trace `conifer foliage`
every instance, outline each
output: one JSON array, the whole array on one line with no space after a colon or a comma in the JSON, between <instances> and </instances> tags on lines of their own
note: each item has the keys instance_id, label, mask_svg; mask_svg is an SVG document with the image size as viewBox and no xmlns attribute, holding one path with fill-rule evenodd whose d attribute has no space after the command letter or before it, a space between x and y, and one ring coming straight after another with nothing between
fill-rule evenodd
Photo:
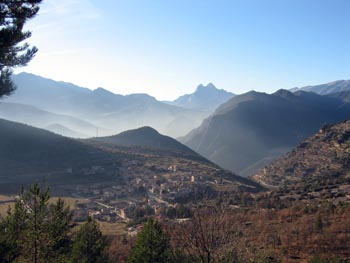
<instances>
[{"instance_id":1,"label":"conifer foliage","mask_svg":"<svg viewBox=\"0 0 350 263\"><path fill-rule=\"evenodd\" d=\"M75 236L73 230L72 213L61 198L54 203L50 202L50 193L48 188L41 187L37 184L33 184L27 191L22 190L13 208L9 208L5 218L0 218L0 263L97 263L106 263L105 249L106 243L101 231L97 222L90 219L79 227Z\"/></svg>"},{"instance_id":2,"label":"conifer foliage","mask_svg":"<svg viewBox=\"0 0 350 263\"><path fill-rule=\"evenodd\" d=\"M88 221L81 226L77 234L75 241L73 245L73 262L86 263L102 263L106 262L106 258L104 256L103 252L106 244L98 225L96 221L92 220L90 216Z\"/></svg>"},{"instance_id":3,"label":"conifer foliage","mask_svg":"<svg viewBox=\"0 0 350 263\"><path fill-rule=\"evenodd\" d=\"M50 197L48 188L42 189L39 185L35 184L27 191L22 190L16 203L14 209L9 209L7 216L0 224L0 247L5 248L0 251L0 259L4 262L31 262L35 263L48 262L66 262L68 257L70 242L68 236L72 226L71 223L72 214L60 198L55 204L50 205L49 202Z\"/></svg>"},{"instance_id":4,"label":"conifer foliage","mask_svg":"<svg viewBox=\"0 0 350 263\"><path fill-rule=\"evenodd\" d=\"M15 87L11 80L12 70L13 68L26 65L35 55L37 51L37 47L30 47L28 43L22 43L31 36L31 31L23 31L23 28L28 19L33 18L39 10L39 5L43 0L0 0L0 97L11 94L15 89Z\"/></svg>"},{"instance_id":5,"label":"conifer foliage","mask_svg":"<svg viewBox=\"0 0 350 263\"><path fill-rule=\"evenodd\" d=\"M159 222L153 219L149 219L149 220L145 225L142 231L138 234L136 242L129 259L129 263L166 263L171 262L171 254L170 239L168 235L163 232L161 226Z\"/></svg>"}]
</instances>

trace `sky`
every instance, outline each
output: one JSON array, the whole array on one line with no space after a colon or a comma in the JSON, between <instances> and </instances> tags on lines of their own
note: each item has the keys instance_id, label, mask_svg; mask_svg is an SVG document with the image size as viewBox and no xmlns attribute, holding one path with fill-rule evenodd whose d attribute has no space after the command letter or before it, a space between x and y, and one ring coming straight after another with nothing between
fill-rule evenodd
<instances>
[{"instance_id":1,"label":"sky","mask_svg":"<svg viewBox=\"0 0 350 263\"><path fill-rule=\"evenodd\" d=\"M350 1L344 0L170 0L44 0L38 15L26 24L26 28L32 32L32 36L27 42L39 48L39 52L26 68L19 68L16 72L24 71L56 80L69 82L92 89L102 87L118 94L147 93L161 100L172 100L181 95L193 92L200 83L206 84L212 82L216 87L240 94L251 90L262 91L270 93L282 88L286 89L329 82L341 79L350 79Z\"/></svg>"}]
</instances>

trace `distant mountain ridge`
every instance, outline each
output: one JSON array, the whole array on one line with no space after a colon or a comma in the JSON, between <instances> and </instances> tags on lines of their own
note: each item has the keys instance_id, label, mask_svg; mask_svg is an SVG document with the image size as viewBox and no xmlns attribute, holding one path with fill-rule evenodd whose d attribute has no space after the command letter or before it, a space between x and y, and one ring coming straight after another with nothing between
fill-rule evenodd
<instances>
[{"instance_id":1,"label":"distant mountain ridge","mask_svg":"<svg viewBox=\"0 0 350 263\"><path fill-rule=\"evenodd\" d=\"M21 73L13 76L13 80L18 88L13 95L6 99L5 102L29 105L51 113L69 116L89 122L99 129L99 134L103 136L112 135L127 130L137 128L143 126L151 126L162 132L173 137L181 136L198 126L203 119L210 114L206 111L186 108L171 105L158 101L153 97L146 94L141 94L121 95L115 94L102 88L98 88L92 91L88 89L79 87L69 83L55 81L26 73ZM58 123L72 130L77 130L66 124L61 123L53 119L51 123ZM93 137L97 132L85 132L81 130L76 131Z\"/></svg>"},{"instance_id":2,"label":"distant mountain ridge","mask_svg":"<svg viewBox=\"0 0 350 263\"><path fill-rule=\"evenodd\" d=\"M75 138L86 138L89 137L85 134L80 133L72 130L60 124L54 123L44 127L45 129L55 133L66 137Z\"/></svg>"},{"instance_id":3,"label":"distant mountain ridge","mask_svg":"<svg viewBox=\"0 0 350 263\"><path fill-rule=\"evenodd\" d=\"M252 174L259 169L285 153L304 139L316 132L324 123L335 123L350 117L350 104L337 97L322 96L317 94L303 91L292 92L285 90L280 90L272 94L261 93L253 91L234 97L222 105L197 128L179 140L189 147L220 166L245 176Z\"/></svg>"},{"instance_id":4,"label":"distant mountain ridge","mask_svg":"<svg viewBox=\"0 0 350 263\"><path fill-rule=\"evenodd\" d=\"M52 125L59 125L68 129L72 131L70 134L65 132L61 132L56 129L55 132L65 136L72 137L87 138L87 137L95 135L97 129L102 130L104 129L86 121L70 116L61 114L57 114L40 109L34 106L17 103L0 102L0 118L12 121L24 123L38 128L42 128L50 130L48 127L52 127Z\"/></svg>"},{"instance_id":5,"label":"distant mountain ridge","mask_svg":"<svg viewBox=\"0 0 350 263\"><path fill-rule=\"evenodd\" d=\"M156 101L154 98L146 94L133 94L124 96L122 95L115 94L102 88L91 90L74 85L69 83L57 81L26 73L22 73L13 76L13 80L18 87L14 94L8 98L8 101L14 101L20 103L36 106L42 109L52 112L66 113L73 116L76 115L82 115L92 110L94 114L110 112L116 108L121 108L125 106L129 106L136 105L147 102L152 102Z\"/></svg>"},{"instance_id":6,"label":"distant mountain ridge","mask_svg":"<svg viewBox=\"0 0 350 263\"><path fill-rule=\"evenodd\" d=\"M171 102L167 102L169 104L190 109L196 109L207 110L211 111L216 109L220 105L228 100L234 96L234 94L226 91L222 89L217 89L211 82L205 86L202 84L199 85L194 93L181 96L175 100Z\"/></svg>"},{"instance_id":7,"label":"distant mountain ridge","mask_svg":"<svg viewBox=\"0 0 350 263\"><path fill-rule=\"evenodd\" d=\"M350 80L336 80L338 81L331 82L324 84L309 86L302 87L300 88L295 88L291 90L293 91L301 90L305 91L312 92L322 95L327 95L341 92L350 91Z\"/></svg>"}]
</instances>

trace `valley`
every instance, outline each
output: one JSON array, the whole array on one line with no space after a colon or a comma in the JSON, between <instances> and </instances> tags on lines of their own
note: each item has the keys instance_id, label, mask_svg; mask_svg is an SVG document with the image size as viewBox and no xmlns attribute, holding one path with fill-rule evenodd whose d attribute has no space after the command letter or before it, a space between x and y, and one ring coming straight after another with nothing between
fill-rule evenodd
<instances>
[{"instance_id":1,"label":"valley","mask_svg":"<svg viewBox=\"0 0 350 263\"><path fill-rule=\"evenodd\" d=\"M246 178L224 169L173 138L163 135L151 127L142 127L111 136L82 139L72 139L38 128L1 119L0 124L2 135L0 139L0 162L2 169L0 173L0 213L5 216L7 208L16 202L19 189L23 186L27 188L35 182L43 186L49 186L54 197L62 197L71 207L74 225L81 225L90 217L97 222L104 235L116 240L123 238L129 242L139 235L145 222L152 217L162 222L176 244L179 235L184 238L195 233L178 234L182 227L195 227L197 213L210 213L201 219L205 225L222 220L220 231L234 231L224 235L233 238L238 232L240 237L221 244L228 250L234 249L241 259L257 260L267 257L273 262L278 259L284 262L308 262L319 255L323 257L346 259L349 255L347 247L339 246L340 242L348 242L344 234L348 229L337 223L347 216L350 202L349 155L349 120L333 125L324 125L313 135L300 142L294 149L291 143L285 148L272 148L277 157L287 151L289 152L271 163L267 158L254 168L258 171L253 176ZM330 99L302 93L295 95L285 90L273 95L289 101L299 100L298 96L302 96L308 100L314 99L333 105L338 99ZM279 137L275 134L274 140L283 141L286 135L297 140L293 132ZM229 108L224 104L216 112L230 112ZM310 133L325 116L310 126ZM328 118L343 116L340 112L336 114L329 113ZM242 155L251 148L239 148ZM220 209L211 215L211 209ZM340 103L342 110L348 106ZM263 131L265 125L255 131ZM232 99L242 100L239 95ZM245 132L244 137L253 135ZM125 243L126 248L132 243ZM220 122L215 123L219 128Z\"/></svg>"},{"instance_id":2,"label":"valley","mask_svg":"<svg viewBox=\"0 0 350 263\"><path fill-rule=\"evenodd\" d=\"M349 18L350 1L160 1L24 0L0 0L0 263L350 263L350 141Z\"/></svg>"},{"instance_id":3,"label":"valley","mask_svg":"<svg viewBox=\"0 0 350 263\"><path fill-rule=\"evenodd\" d=\"M111 137L103 137L86 140L75 140L63 137L44 130L17 123L1 120L2 140L0 161L3 165L0 178L0 194L15 196L22 186L27 187L35 182L50 186L53 195L77 200L73 204L75 222L85 221L89 215L98 221L116 225L119 228L131 222L139 222L147 215L160 215L167 217L170 210L184 209L189 211L194 203L204 199L214 199L223 193L232 192L258 192L264 189L259 184L226 171L199 155L180 143L149 128L143 128L119 135L113 139L122 138L126 142L130 139L141 146L111 142ZM5 202L1 207L7 206L9 202ZM156 146L151 147L150 142Z\"/></svg>"}]
</instances>

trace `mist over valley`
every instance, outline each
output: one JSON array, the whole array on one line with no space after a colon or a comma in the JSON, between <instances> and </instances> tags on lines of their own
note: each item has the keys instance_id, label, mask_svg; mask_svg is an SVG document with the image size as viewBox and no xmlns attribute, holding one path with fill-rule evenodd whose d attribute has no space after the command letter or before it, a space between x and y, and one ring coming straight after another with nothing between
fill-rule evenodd
<instances>
[{"instance_id":1,"label":"mist over valley","mask_svg":"<svg viewBox=\"0 0 350 263\"><path fill-rule=\"evenodd\" d=\"M350 2L341 0L325 1L227 1L181 1L3 0L0 4L0 263L282 263L350 263L350 143L349 16Z\"/></svg>"}]
</instances>

